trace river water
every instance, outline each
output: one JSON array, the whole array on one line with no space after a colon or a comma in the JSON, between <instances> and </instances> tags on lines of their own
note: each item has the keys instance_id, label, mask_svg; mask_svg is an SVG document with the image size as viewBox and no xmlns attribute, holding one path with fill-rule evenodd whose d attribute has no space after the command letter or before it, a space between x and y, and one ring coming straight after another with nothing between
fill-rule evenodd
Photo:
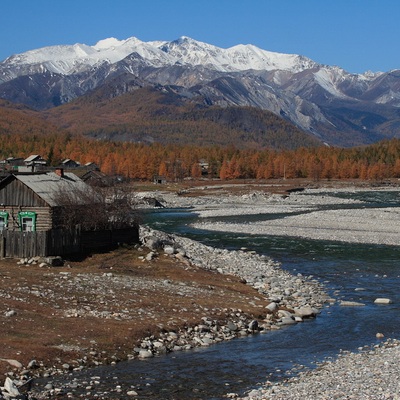
<instances>
[{"instance_id":1,"label":"river water","mask_svg":"<svg viewBox=\"0 0 400 400\"><path fill-rule=\"evenodd\" d=\"M98 368L90 373L99 376L101 382L112 382L125 388L134 387L142 399L222 399L225 394L230 392L241 393L260 386L263 382L280 380L294 373L303 366L312 367L327 358L334 358L343 350L357 351L360 346L377 344L376 332L383 333L386 338L400 338L400 303L399 299L400 267L400 247L373 245L351 244L270 236L255 236L194 230L188 225L197 218L194 214L186 210L159 210L147 214L145 222L154 228L187 236L213 246L234 249L244 247L265 254L282 263L282 267L295 274L312 275L323 283L330 295L340 300L348 300L366 303L364 307L342 307L337 304L326 306L316 319L275 331L187 352L177 353L142 361L136 360L120 363L113 367ZM364 205L352 205L352 207L385 206L397 206L399 202L399 192L366 192L359 194L340 193L336 195L351 197L366 201ZM217 220L249 221L262 218L267 219L272 216L236 216ZM388 297L394 301L388 305L375 305L374 300L378 297ZM119 398L110 393L110 398Z\"/></svg>"}]
</instances>

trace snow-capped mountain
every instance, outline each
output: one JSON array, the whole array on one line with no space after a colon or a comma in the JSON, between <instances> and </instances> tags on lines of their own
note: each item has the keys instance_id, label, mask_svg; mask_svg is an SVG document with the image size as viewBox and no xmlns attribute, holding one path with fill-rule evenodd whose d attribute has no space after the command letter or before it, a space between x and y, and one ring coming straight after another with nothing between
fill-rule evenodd
<instances>
[{"instance_id":1,"label":"snow-capped mountain","mask_svg":"<svg viewBox=\"0 0 400 400\"><path fill-rule=\"evenodd\" d=\"M215 104L223 106L244 105L270 110L330 144L348 145L373 142L384 137L396 136L399 123L400 91L400 72L351 74L336 66L321 65L301 55L275 53L260 49L252 45L239 45L226 49L184 37L170 42L164 41L143 42L134 37L123 40L111 38L100 41L92 46L82 44L51 46L11 56L0 63L0 97L41 109L58 106L123 76L128 79L141 79L145 84L172 86L181 94L188 96L203 96L206 104Z\"/></svg>"},{"instance_id":2,"label":"snow-capped mountain","mask_svg":"<svg viewBox=\"0 0 400 400\"><path fill-rule=\"evenodd\" d=\"M134 37L124 40L120 40L113 38L102 40L93 46L82 44L54 46L28 51L22 54L12 56L6 59L3 63L11 68L14 66L23 68L27 66L31 67L36 66L47 69L51 72L66 75L70 75L104 63L114 64L135 52L150 62L153 66L162 67L174 65L205 66L218 71L227 72L250 70L283 70L293 72L297 72L318 66L312 60L297 55L276 53L262 50L252 45L239 45L226 49L221 48L185 37L171 42L143 42Z\"/></svg>"}]
</instances>

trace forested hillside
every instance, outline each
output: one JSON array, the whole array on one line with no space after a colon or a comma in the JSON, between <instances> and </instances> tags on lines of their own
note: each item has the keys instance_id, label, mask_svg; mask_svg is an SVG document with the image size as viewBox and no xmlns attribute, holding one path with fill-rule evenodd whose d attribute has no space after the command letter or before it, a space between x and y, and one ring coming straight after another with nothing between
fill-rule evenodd
<instances>
[{"instance_id":1,"label":"forested hillside","mask_svg":"<svg viewBox=\"0 0 400 400\"><path fill-rule=\"evenodd\" d=\"M322 144L315 137L300 130L290 123L270 112L250 107L222 107L205 105L203 98L188 98L177 93L172 89L145 87L138 88L135 80L135 87L127 93L120 95L104 88L99 89L90 94L77 99L68 104L48 110L44 114L49 121L72 132L96 138L131 142L173 144L214 145L224 146L231 145L241 148L255 148L293 149L303 146L308 147Z\"/></svg>"},{"instance_id":2,"label":"forested hillside","mask_svg":"<svg viewBox=\"0 0 400 400\"><path fill-rule=\"evenodd\" d=\"M28 107L21 105L17 105L13 103L0 99L0 134L33 134L37 135L44 134L61 133L61 129L57 127L49 122L44 120L42 116L37 112L28 108Z\"/></svg>"}]
</instances>

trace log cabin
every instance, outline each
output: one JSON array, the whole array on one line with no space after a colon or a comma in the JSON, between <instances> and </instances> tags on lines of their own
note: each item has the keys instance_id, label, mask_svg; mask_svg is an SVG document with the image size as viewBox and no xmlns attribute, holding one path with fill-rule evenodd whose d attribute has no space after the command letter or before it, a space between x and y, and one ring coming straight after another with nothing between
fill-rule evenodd
<instances>
[{"instance_id":1,"label":"log cabin","mask_svg":"<svg viewBox=\"0 0 400 400\"><path fill-rule=\"evenodd\" d=\"M23 231L47 231L58 228L60 224L60 217L63 207L63 193L82 193L90 191L90 187L79 178L72 173L66 173L61 169L56 169L56 172L51 172L32 174L11 174L0 182L0 230ZM86 199L81 199L76 195L76 205L81 205Z\"/></svg>"},{"instance_id":2,"label":"log cabin","mask_svg":"<svg viewBox=\"0 0 400 400\"><path fill-rule=\"evenodd\" d=\"M9 257L59 256L101 250L117 246L122 243L130 244L139 242L139 232L137 224L129 224L117 227L104 208L105 200L102 196L73 173L66 173L62 168L58 168L53 172L22 174L11 174L0 182L0 258Z\"/></svg>"}]
</instances>

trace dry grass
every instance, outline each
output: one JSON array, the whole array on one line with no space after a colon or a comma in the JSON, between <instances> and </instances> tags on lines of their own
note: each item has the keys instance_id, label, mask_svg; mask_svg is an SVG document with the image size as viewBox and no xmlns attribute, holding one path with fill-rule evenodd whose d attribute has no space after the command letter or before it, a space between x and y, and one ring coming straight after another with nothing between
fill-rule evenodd
<instances>
[{"instance_id":1,"label":"dry grass","mask_svg":"<svg viewBox=\"0 0 400 400\"><path fill-rule=\"evenodd\" d=\"M255 317L265 317L265 307L268 303L254 290L241 282L237 277L225 276L188 265L169 256L161 255L151 263L138 258L146 252L133 249L121 249L105 254L98 254L80 261L70 261L63 267L41 268L37 265L19 266L15 260L0 260L0 335L1 339L0 358L16 359L26 366L30 360L35 359L42 362L47 367L70 363L91 353L93 360L99 359L103 362L109 362L116 358L125 358L132 350L140 339L164 330L174 330L201 322L201 317L207 316L220 320L225 320L227 310L240 309ZM11 367L5 362L0 362L0 373L10 372ZM15 310L17 315L6 317L7 310ZM106 312L106 318L95 313ZM78 310L78 314L73 317L73 310ZM92 362L89 356L88 365Z\"/></svg>"}]
</instances>

